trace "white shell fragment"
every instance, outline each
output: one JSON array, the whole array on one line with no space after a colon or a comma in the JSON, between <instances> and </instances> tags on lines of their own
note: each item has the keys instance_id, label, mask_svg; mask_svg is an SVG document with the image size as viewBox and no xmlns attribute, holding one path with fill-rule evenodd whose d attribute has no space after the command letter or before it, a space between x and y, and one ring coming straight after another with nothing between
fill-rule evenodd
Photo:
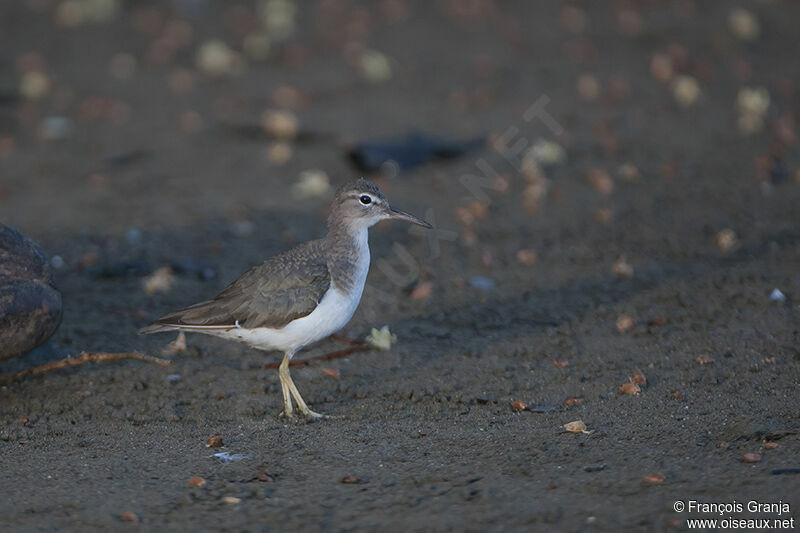
<instances>
[{"instance_id":1,"label":"white shell fragment","mask_svg":"<svg viewBox=\"0 0 800 533\"><path fill-rule=\"evenodd\" d=\"M232 454L228 452L220 452L216 453L211 456L225 463L234 462L252 458L250 456L243 454Z\"/></svg>"},{"instance_id":2,"label":"white shell fragment","mask_svg":"<svg viewBox=\"0 0 800 533\"><path fill-rule=\"evenodd\" d=\"M385 351L390 349L392 345L397 342L397 336L391 333L388 326L384 325L380 330L372 328L371 332L365 339L368 345L374 348Z\"/></svg>"},{"instance_id":3,"label":"white shell fragment","mask_svg":"<svg viewBox=\"0 0 800 533\"><path fill-rule=\"evenodd\" d=\"M769 297L769 301L774 302L784 302L786 299L786 297L779 289L775 288L772 292Z\"/></svg>"}]
</instances>

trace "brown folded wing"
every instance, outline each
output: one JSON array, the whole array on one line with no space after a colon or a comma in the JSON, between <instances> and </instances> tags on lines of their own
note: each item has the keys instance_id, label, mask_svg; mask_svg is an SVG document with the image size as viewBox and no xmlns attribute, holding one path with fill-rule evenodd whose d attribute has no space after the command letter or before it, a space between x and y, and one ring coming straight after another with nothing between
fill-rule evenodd
<instances>
[{"instance_id":1,"label":"brown folded wing","mask_svg":"<svg viewBox=\"0 0 800 533\"><path fill-rule=\"evenodd\" d=\"M237 326L250 329L260 327L281 328L293 320L309 315L316 307L329 288L331 279L323 251L321 241L312 241L270 259L248 271L226 288L214 299L196 304L165 316L156 321L151 328L145 328L144 332L155 331L164 326L195 328L233 328Z\"/></svg>"}]
</instances>

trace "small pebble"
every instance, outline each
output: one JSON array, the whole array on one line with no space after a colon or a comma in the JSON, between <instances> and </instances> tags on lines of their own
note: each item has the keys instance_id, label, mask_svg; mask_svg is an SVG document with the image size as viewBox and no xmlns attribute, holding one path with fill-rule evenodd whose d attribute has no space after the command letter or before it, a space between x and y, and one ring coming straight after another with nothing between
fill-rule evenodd
<instances>
[{"instance_id":1,"label":"small pebble","mask_svg":"<svg viewBox=\"0 0 800 533\"><path fill-rule=\"evenodd\" d=\"M221 498L221 502L225 504L231 505L240 503L241 499L237 497L229 496L225 496Z\"/></svg>"},{"instance_id":2,"label":"small pebble","mask_svg":"<svg viewBox=\"0 0 800 533\"><path fill-rule=\"evenodd\" d=\"M468 283L470 287L485 291L488 291L494 288L495 282L491 279L481 276L474 276L468 279Z\"/></svg>"},{"instance_id":3,"label":"small pebble","mask_svg":"<svg viewBox=\"0 0 800 533\"><path fill-rule=\"evenodd\" d=\"M727 228L718 232L716 236L716 243L717 247L721 252L726 253L732 250L736 246L737 242L737 237L735 232L731 228Z\"/></svg>"},{"instance_id":4,"label":"small pebble","mask_svg":"<svg viewBox=\"0 0 800 533\"><path fill-rule=\"evenodd\" d=\"M620 277L632 277L634 272L634 268L627 262L626 257L623 255L616 260L612 266L612 272L616 275Z\"/></svg>"},{"instance_id":5,"label":"small pebble","mask_svg":"<svg viewBox=\"0 0 800 533\"><path fill-rule=\"evenodd\" d=\"M197 476L199 477L193 477L189 478L188 483L192 486L197 487L201 487L205 486L207 482L204 478Z\"/></svg>"},{"instance_id":6,"label":"small pebble","mask_svg":"<svg viewBox=\"0 0 800 533\"><path fill-rule=\"evenodd\" d=\"M779 289L775 288L772 292L769 297L769 301L774 302L784 302L786 299L786 297Z\"/></svg>"},{"instance_id":7,"label":"small pebble","mask_svg":"<svg viewBox=\"0 0 800 533\"><path fill-rule=\"evenodd\" d=\"M74 123L70 118L61 116L53 116L44 118L39 128L39 134L42 139L47 141L62 140L70 136L74 130Z\"/></svg>"},{"instance_id":8,"label":"small pebble","mask_svg":"<svg viewBox=\"0 0 800 533\"><path fill-rule=\"evenodd\" d=\"M527 404L524 402L518 400L512 402L512 408L513 410L518 412L527 409Z\"/></svg>"},{"instance_id":9,"label":"small pebble","mask_svg":"<svg viewBox=\"0 0 800 533\"><path fill-rule=\"evenodd\" d=\"M120 520L124 522L135 523L139 523L139 519L137 515L134 513L130 511L125 511L120 514Z\"/></svg>"},{"instance_id":10,"label":"small pebble","mask_svg":"<svg viewBox=\"0 0 800 533\"><path fill-rule=\"evenodd\" d=\"M328 193L331 188L329 177L327 173L319 169L312 169L301 172L298 182L294 184L293 189L295 196L301 199L322 197Z\"/></svg>"},{"instance_id":11,"label":"small pebble","mask_svg":"<svg viewBox=\"0 0 800 533\"><path fill-rule=\"evenodd\" d=\"M628 313L622 313L618 318L616 322L616 328L618 332L623 333L627 332L633 328L635 324L633 319Z\"/></svg>"},{"instance_id":12,"label":"small pebble","mask_svg":"<svg viewBox=\"0 0 800 533\"><path fill-rule=\"evenodd\" d=\"M657 473L652 473L644 476L643 481L647 483L654 484L658 484L663 483L666 479L665 475L659 472L655 472Z\"/></svg>"},{"instance_id":13,"label":"small pebble","mask_svg":"<svg viewBox=\"0 0 800 533\"><path fill-rule=\"evenodd\" d=\"M575 433L582 433L586 432L587 427L582 420L578 420L565 424L564 427L568 432Z\"/></svg>"},{"instance_id":14,"label":"small pebble","mask_svg":"<svg viewBox=\"0 0 800 533\"><path fill-rule=\"evenodd\" d=\"M392 76L392 69L391 64L387 56L380 52L375 50L365 50L361 56L360 65L362 76L368 81L372 83L378 83L388 81Z\"/></svg>"},{"instance_id":15,"label":"small pebble","mask_svg":"<svg viewBox=\"0 0 800 533\"><path fill-rule=\"evenodd\" d=\"M746 453L742 455L741 461L744 463L756 463L761 461L761 455L757 453Z\"/></svg>"},{"instance_id":16,"label":"small pebble","mask_svg":"<svg viewBox=\"0 0 800 533\"><path fill-rule=\"evenodd\" d=\"M617 393L627 395L637 395L641 392L641 388L638 384L631 382L625 382L619 389Z\"/></svg>"},{"instance_id":17,"label":"small pebble","mask_svg":"<svg viewBox=\"0 0 800 533\"><path fill-rule=\"evenodd\" d=\"M696 102L700 95L701 91L696 79L687 75L681 75L676 77L672 85L673 96L680 106L686 108L690 107Z\"/></svg>"},{"instance_id":18,"label":"small pebble","mask_svg":"<svg viewBox=\"0 0 800 533\"><path fill-rule=\"evenodd\" d=\"M761 28L758 18L751 12L743 8L735 8L730 12L729 19L729 27L734 36L743 41L753 41L759 38Z\"/></svg>"},{"instance_id":19,"label":"small pebble","mask_svg":"<svg viewBox=\"0 0 800 533\"><path fill-rule=\"evenodd\" d=\"M51 83L49 77L44 73L37 71L32 71L24 74L20 82L19 91L23 97L32 100L38 100L45 96L50 91Z\"/></svg>"}]
</instances>

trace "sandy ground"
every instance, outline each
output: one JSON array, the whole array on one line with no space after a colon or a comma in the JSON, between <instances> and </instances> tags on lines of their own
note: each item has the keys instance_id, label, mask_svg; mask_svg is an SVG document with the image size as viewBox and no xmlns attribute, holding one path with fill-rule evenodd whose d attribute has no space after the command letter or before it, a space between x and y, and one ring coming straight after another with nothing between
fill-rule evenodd
<instances>
[{"instance_id":1,"label":"sandy ground","mask_svg":"<svg viewBox=\"0 0 800 533\"><path fill-rule=\"evenodd\" d=\"M200 72L194 57L204 42L221 38L240 54L245 35L262 31L256 3L173 2L171 10L144 2L118 2L117 9L76 22L69 10L107 3L30 0L0 6L0 213L3 222L31 236L60 261L55 275L64 300L64 323L49 343L28 355L0 363L2 375L83 351L140 351L160 356L172 335L140 337L137 328L171 310L212 296L250 266L292 245L323 234L328 195L301 198L292 193L302 171L322 168L335 186L356 174L341 150L350 141L421 130L459 139L490 133L508 138L455 161L431 163L393 177L376 177L395 206L432 219L438 229L428 234L385 222L371 233L373 265L360 308L343 333L357 339L387 323L399 342L388 352L371 351L293 369L294 379L312 407L336 418L311 424L290 424L278 418L281 402L277 371L263 368L280 356L196 335L168 368L130 361L59 371L0 385L0 530L83 530L559 530L685 530L687 518L800 518L800 328L800 164L795 127L799 111L800 42L794 37L800 6L791 1L743 2L743 15L729 1L623 2L602 9L591 2L446 2L316 3L295 13L294 31L272 42L267 58L234 57L235 72L214 77ZM264 109L287 109L311 135L287 142L292 158L278 165L273 138L238 133L245 126L256 132ZM714 515L674 511L674 501L789 503L789 513L734 512ZM145 277L161 266L184 264L169 291L148 295ZM742 89L762 87L769 96L747 106L737 104ZM303 351L298 358L342 349L342 343L330 339ZM647 378L638 395L618 393L637 371ZM48 88L29 78L25 97L18 90L29 72L44 73ZM570 434L562 426L580 419L588 433ZM220 451L245 456L229 463L211 456ZM539 166L522 156L536 144ZM225 442L219 450L205 445L214 434ZM547 412L514 411L513 401ZM216 274L208 280L196 275L198 266ZM786 299L769 301L776 287Z\"/></svg>"}]
</instances>

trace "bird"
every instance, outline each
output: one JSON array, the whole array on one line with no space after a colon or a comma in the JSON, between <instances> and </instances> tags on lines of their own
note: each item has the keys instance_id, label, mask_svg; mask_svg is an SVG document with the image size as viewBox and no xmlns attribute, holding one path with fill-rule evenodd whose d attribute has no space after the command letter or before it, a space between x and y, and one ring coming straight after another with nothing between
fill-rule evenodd
<instances>
[{"instance_id":1,"label":"bird","mask_svg":"<svg viewBox=\"0 0 800 533\"><path fill-rule=\"evenodd\" d=\"M292 380L289 369L290 360L301 349L338 331L348 323L360 302L370 264L368 228L385 219L401 220L430 229L432 225L417 216L392 208L379 187L374 183L362 177L345 184L339 188L331 204L327 221L328 231L323 238L307 242L277 255L250 269L220 292L216 297L168 314L140 330L142 334L175 331L197 332L246 343L261 350L284 352L279 372L284 404L282 415L293 420L296 416L292 400L296 403L298 413L310 421L326 417L310 409Z\"/></svg>"}]
</instances>

